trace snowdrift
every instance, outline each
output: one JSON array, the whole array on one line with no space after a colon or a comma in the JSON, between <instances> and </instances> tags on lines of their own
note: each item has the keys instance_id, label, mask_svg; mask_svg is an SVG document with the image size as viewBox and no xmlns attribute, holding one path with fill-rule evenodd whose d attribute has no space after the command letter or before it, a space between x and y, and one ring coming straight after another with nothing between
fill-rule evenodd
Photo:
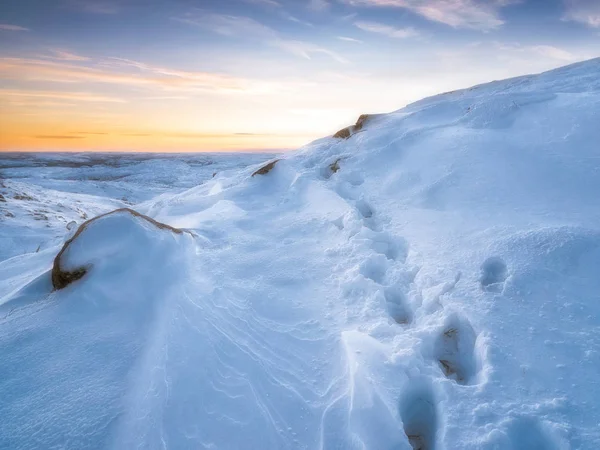
<instances>
[{"instance_id":1,"label":"snowdrift","mask_svg":"<svg viewBox=\"0 0 600 450\"><path fill-rule=\"evenodd\" d=\"M127 378L145 356L157 331L155 325L165 308L164 301L177 292L177 284L186 276L182 269L193 239L190 234L160 226L129 210L117 210L84 223L66 243L56 257L52 274L47 271L9 297L0 307L3 319L2 330L1 410L10 420L1 427L0 448L46 448L50 447L87 448L97 447L99 437L106 438L113 427L112 421L120 415L127 395L127 386L135 381Z\"/></svg>"},{"instance_id":2,"label":"snowdrift","mask_svg":"<svg viewBox=\"0 0 600 450\"><path fill-rule=\"evenodd\" d=\"M129 271L127 260L132 258L127 252L128 248L139 253L142 248L145 252L149 245L156 245L155 235L147 232L148 228L166 231L176 234L183 234L183 231L158 222L129 208L123 208L96 217L83 223L65 243L54 260L51 277L54 289L59 290L82 278L92 269L101 271L107 266L112 270L116 270L121 266L124 273ZM156 259L155 265L160 267L161 261ZM102 278L102 271L98 276Z\"/></svg>"},{"instance_id":3,"label":"snowdrift","mask_svg":"<svg viewBox=\"0 0 600 450\"><path fill-rule=\"evenodd\" d=\"M277 159L217 176L189 190L167 194L136 204L134 209L169 228L123 211L92 220L57 259L68 270L91 266L85 276L61 290L52 290L50 267L61 246L0 263L0 281L14 288L0 290L0 415L0 448L41 448L392 449L596 449L600 444L600 276L600 127L600 59L538 75L497 82L426 99L390 114L368 116L337 137L324 138Z\"/></svg>"},{"instance_id":4,"label":"snowdrift","mask_svg":"<svg viewBox=\"0 0 600 450\"><path fill-rule=\"evenodd\" d=\"M98 215L120 208L132 206L146 200L158 197L166 192L170 195L187 190L212 178L213 174L238 170L251 164L257 164L273 156L266 154L186 154L90 153L0 153L0 261L23 254L53 248L62 242L67 224L74 221L79 224Z\"/></svg>"}]
</instances>

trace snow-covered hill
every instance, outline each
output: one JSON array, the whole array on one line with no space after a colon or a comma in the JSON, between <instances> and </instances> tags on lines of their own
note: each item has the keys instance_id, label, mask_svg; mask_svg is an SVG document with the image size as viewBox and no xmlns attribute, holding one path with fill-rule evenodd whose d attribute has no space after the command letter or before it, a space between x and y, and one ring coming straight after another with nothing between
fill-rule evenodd
<instances>
[{"instance_id":1,"label":"snow-covered hill","mask_svg":"<svg viewBox=\"0 0 600 450\"><path fill-rule=\"evenodd\" d=\"M0 448L425 449L598 449L600 439L600 59L546 73L488 84L423 100L394 113L369 117L346 139L324 138L283 157L263 171L264 163L216 175L194 188L144 199L116 213L105 215L65 234L62 242L0 262Z\"/></svg>"},{"instance_id":2,"label":"snow-covered hill","mask_svg":"<svg viewBox=\"0 0 600 450\"><path fill-rule=\"evenodd\" d=\"M99 214L122 207L130 206L165 193L173 194L197 185L211 178L216 172L224 172L264 161L271 156L267 154L154 154L92 153L88 154L48 153L31 154L27 153L0 153L0 261L15 256L55 246L61 242L65 233L65 226L71 222L80 223Z\"/></svg>"}]
</instances>

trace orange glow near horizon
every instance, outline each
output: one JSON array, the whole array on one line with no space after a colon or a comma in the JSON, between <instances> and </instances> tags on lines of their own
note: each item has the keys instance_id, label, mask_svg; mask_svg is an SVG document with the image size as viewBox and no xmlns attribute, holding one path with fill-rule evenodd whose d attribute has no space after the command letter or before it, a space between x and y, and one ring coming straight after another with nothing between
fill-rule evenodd
<instances>
[{"instance_id":1,"label":"orange glow near horizon","mask_svg":"<svg viewBox=\"0 0 600 450\"><path fill-rule=\"evenodd\" d=\"M295 79L268 80L154 66L134 61L102 58L97 61L70 54L68 62L54 58L0 57L0 80L7 82L0 90L0 151L199 151L278 151L297 148L315 139L332 133L358 113L345 105L340 108L330 108L339 94L326 98L318 85Z\"/></svg>"},{"instance_id":2,"label":"orange glow near horizon","mask_svg":"<svg viewBox=\"0 0 600 450\"><path fill-rule=\"evenodd\" d=\"M469 13L463 17L447 2L434 2L437 9L416 8L416 12L432 23L426 28L422 22L401 28L360 18L368 5L387 22L390 8L402 12L407 2L390 2L386 10L378 0L355 2L293 2L268 0L231 2L234 14L221 1L206 1L206 9L188 8L177 2L134 2L118 0L77 0L58 2L40 1L43 8L31 8L29 2L0 7L6 16L0 24L0 151L278 151L297 148L354 123L361 113L387 113L428 96L493 80L542 71L598 55L598 45L586 36L564 48L537 41L518 43L503 41L500 15L504 1L493 7L480 2L463 2ZM473 28L482 32L473 40Z\"/></svg>"},{"instance_id":3,"label":"orange glow near horizon","mask_svg":"<svg viewBox=\"0 0 600 450\"><path fill-rule=\"evenodd\" d=\"M32 120L37 116L6 116L0 114L1 129L0 138L0 151L80 151L84 150L97 151L142 151L151 152L246 151L281 151L297 148L312 140L312 136L238 133L206 133L190 131L147 129L120 127L113 123L97 123L93 119L88 122L84 120L57 122Z\"/></svg>"}]
</instances>

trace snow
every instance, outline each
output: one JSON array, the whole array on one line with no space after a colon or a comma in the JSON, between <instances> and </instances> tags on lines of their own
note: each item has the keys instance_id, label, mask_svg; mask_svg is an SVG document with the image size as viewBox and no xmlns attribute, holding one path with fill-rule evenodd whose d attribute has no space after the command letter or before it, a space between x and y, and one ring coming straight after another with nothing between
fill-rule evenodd
<instances>
[{"instance_id":1,"label":"snow","mask_svg":"<svg viewBox=\"0 0 600 450\"><path fill-rule=\"evenodd\" d=\"M600 445L600 156L600 60L593 60L543 74L493 83L426 99L393 113L374 117L348 139L323 138L280 158L268 174L250 176L268 160L266 156L210 157L219 170L186 162L182 156L149 160L131 157L82 169L62 155L60 170L39 161L22 167L3 162L2 213L13 213L0 222L2 249L0 267L0 448L427 449L597 449ZM85 265L88 273L62 290L52 290L50 271L54 257L72 236L64 261L69 270ZM183 232L179 233L124 211L92 220L78 236L64 225L126 206ZM43 207L49 220L35 220L34 212ZM15 193L26 193L35 200L14 200Z\"/></svg>"},{"instance_id":2,"label":"snow","mask_svg":"<svg viewBox=\"0 0 600 450\"><path fill-rule=\"evenodd\" d=\"M57 245L64 236L66 224L73 221L79 224L92 217L115 209L129 206L167 193L171 195L202 183L215 175L267 160L271 155L259 154L202 154L198 155L180 154L69 154L51 153L27 154L10 153L0 155L0 209L0 260Z\"/></svg>"}]
</instances>

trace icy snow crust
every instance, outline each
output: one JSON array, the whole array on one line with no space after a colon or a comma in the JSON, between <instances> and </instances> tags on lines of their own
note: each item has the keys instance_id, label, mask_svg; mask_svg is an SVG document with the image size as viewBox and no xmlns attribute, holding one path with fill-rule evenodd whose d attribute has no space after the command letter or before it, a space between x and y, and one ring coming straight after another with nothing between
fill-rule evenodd
<instances>
[{"instance_id":1,"label":"icy snow crust","mask_svg":"<svg viewBox=\"0 0 600 450\"><path fill-rule=\"evenodd\" d=\"M600 60L594 60L544 74L494 83L427 99L372 121L347 140L324 138L282 158L268 174L251 177L264 163L216 176L189 190L158 196L135 204L134 209L170 226L192 230L179 236L124 215L100 222L70 251L77 264L92 260L96 269L63 290L52 292L48 270L60 245L0 263L1 294L0 305L0 448L412 449L596 449L600 447L600 127Z\"/></svg>"}]
</instances>

